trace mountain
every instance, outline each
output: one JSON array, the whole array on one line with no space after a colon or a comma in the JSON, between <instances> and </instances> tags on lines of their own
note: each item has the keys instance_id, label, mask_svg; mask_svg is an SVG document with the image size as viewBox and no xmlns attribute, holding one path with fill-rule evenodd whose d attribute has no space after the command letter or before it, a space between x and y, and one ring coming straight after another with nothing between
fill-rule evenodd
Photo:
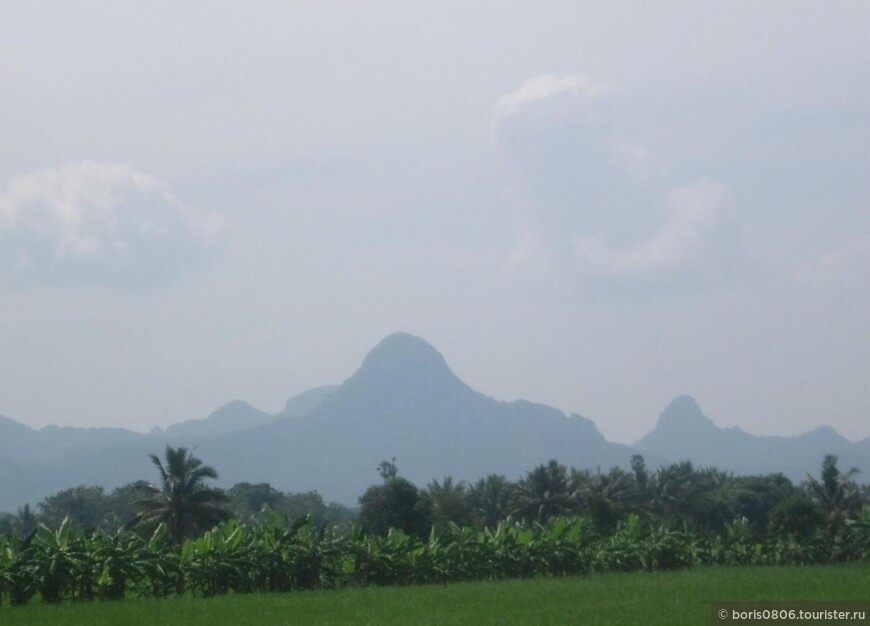
<instances>
[{"instance_id":1,"label":"mountain","mask_svg":"<svg viewBox=\"0 0 870 626\"><path fill-rule=\"evenodd\" d=\"M117 428L80 428L49 425L38 430L19 423L9 418L0 416L0 457L23 463L40 463L55 460L67 453L74 450L87 448L94 445L110 445L132 440L141 436L133 431Z\"/></svg>"},{"instance_id":2,"label":"mountain","mask_svg":"<svg viewBox=\"0 0 870 626\"><path fill-rule=\"evenodd\" d=\"M261 411L240 399L229 403L218 409L205 418L189 420L169 426L165 432L166 436L172 438L208 436L216 436L228 434L267 423L273 421L276 417ZM159 435L155 430L152 434Z\"/></svg>"},{"instance_id":3,"label":"mountain","mask_svg":"<svg viewBox=\"0 0 870 626\"><path fill-rule=\"evenodd\" d=\"M154 429L151 434L157 436L164 435L172 439L210 437L226 435L239 431L264 425L283 418L300 416L312 410L335 390L336 386L322 386L302 393L288 400L283 410L277 414L270 414L262 411L241 400L235 400L218 409L205 418L189 420L169 426L165 431Z\"/></svg>"},{"instance_id":4,"label":"mountain","mask_svg":"<svg viewBox=\"0 0 870 626\"><path fill-rule=\"evenodd\" d=\"M844 470L854 467L860 471L857 477L858 482L865 484L870 484L870 436L853 444L844 450L840 452L839 457L840 462L839 467Z\"/></svg>"},{"instance_id":5,"label":"mountain","mask_svg":"<svg viewBox=\"0 0 870 626\"><path fill-rule=\"evenodd\" d=\"M750 434L739 428L719 428L702 412L696 401L691 396L680 396L670 403L661 414L655 429L635 444L644 454L652 453L671 460L689 460L700 466L710 466L740 474L782 472L794 480L802 480L809 473L816 475L825 454L845 455L870 471L870 455L861 455L856 444L852 444L832 428L825 426L800 435L788 437L759 436Z\"/></svg>"},{"instance_id":6,"label":"mountain","mask_svg":"<svg viewBox=\"0 0 870 626\"><path fill-rule=\"evenodd\" d=\"M395 458L402 475L420 484L445 475L472 481L489 473L502 473L512 478L553 457L576 467L627 465L634 449L606 441L591 421L578 415L567 416L552 407L523 401L500 402L474 391L452 373L442 356L424 340L403 333L387 337L366 356L359 370L310 412L293 420L279 420L263 427L238 433L232 440L218 439L197 443L203 456L222 469L222 476L231 482L267 480L281 489L300 490L316 489L329 498L352 503L377 477L375 469L381 460Z\"/></svg>"},{"instance_id":7,"label":"mountain","mask_svg":"<svg viewBox=\"0 0 870 626\"><path fill-rule=\"evenodd\" d=\"M15 454L20 450L25 449L37 441L38 435L37 431L13 420L7 417L0 416L0 457L9 457Z\"/></svg>"},{"instance_id":8,"label":"mountain","mask_svg":"<svg viewBox=\"0 0 870 626\"><path fill-rule=\"evenodd\" d=\"M0 457L0 512L13 512L18 507L29 501L34 502L33 496L34 490L39 488L39 484L35 482L31 474L26 468L3 457Z\"/></svg>"},{"instance_id":9,"label":"mountain","mask_svg":"<svg viewBox=\"0 0 870 626\"><path fill-rule=\"evenodd\" d=\"M299 394L288 400L282 412L277 415L276 418L289 417L297 417L305 414L309 412L329 397L339 387L336 385L324 385Z\"/></svg>"},{"instance_id":10,"label":"mountain","mask_svg":"<svg viewBox=\"0 0 870 626\"><path fill-rule=\"evenodd\" d=\"M496 472L513 479L553 458L570 467L608 470L612 466L627 467L633 454L642 452L649 468L682 460L744 474L783 472L796 481L817 473L824 453L840 454L842 469L857 465L865 482L870 474L870 438L852 445L828 426L794 437L758 437L737 428L718 428L689 396L678 397L661 413L656 428L633 446L607 442L590 419L577 414L567 415L552 407L523 400L503 403L473 390L450 370L443 356L423 339L400 333L385 338L367 354L357 371L340 386L320 387L291 398L280 413L268 414L242 401L231 402L204 419L187 421L144 435L121 429L31 428L0 416L0 511L13 511L26 502L33 504L60 490L82 484L98 484L110 489L140 479L156 479L147 454L161 454L166 444L196 449L196 455L219 471L221 487L241 482L266 483L286 491L318 491L327 499L352 504L377 477L376 468L381 461L395 458L400 474L421 485L450 474L457 480L474 480Z\"/></svg>"},{"instance_id":11,"label":"mountain","mask_svg":"<svg viewBox=\"0 0 870 626\"><path fill-rule=\"evenodd\" d=\"M148 453L160 453L166 444L196 448L198 456L218 469L223 487L239 482L268 482L277 488L290 491L317 490L327 498L352 504L378 478L375 469L380 461L396 457L401 474L421 485L445 475L472 481L493 472L517 478L536 465L555 458L570 466L606 469L614 465L627 466L634 449L606 441L591 420L577 415L568 416L551 407L526 401L500 402L477 392L456 377L440 354L422 339L403 333L384 338L364 359L359 369L339 387L318 388L291 400L281 414L271 416L241 402L232 402L203 420L191 421L113 444L99 443L85 449L71 450L53 462L28 469L28 484L34 484L32 503L59 490L80 484L101 484L108 489L142 478L153 478ZM0 510L10 510L23 502L6 498L7 489L0 489Z\"/></svg>"}]
</instances>

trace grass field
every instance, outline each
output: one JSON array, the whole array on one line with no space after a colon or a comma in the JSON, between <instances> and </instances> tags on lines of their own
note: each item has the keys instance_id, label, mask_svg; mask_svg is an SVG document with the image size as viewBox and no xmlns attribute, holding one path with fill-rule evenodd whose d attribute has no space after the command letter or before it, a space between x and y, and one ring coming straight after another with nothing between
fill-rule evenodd
<instances>
[{"instance_id":1,"label":"grass field","mask_svg":"<svg viewBox=\"0 0 870 626\"><path fill-rule=\"evenodd\" d=\"M662 624L710 624L710 603L716 600L870 600L870 564L842 566L788 567L722 567L649 574L642 573L598 575L579 578L543 579L417 587L353 589L268 595L237 595L206 599L130 600L114 603L90 603L54 606L35 604L20 608L0 607L0 625L125 625L202 624L207 626L329 624L413 625L422 624L455 625L518 624Z\"/></svg>"}]
</instances>

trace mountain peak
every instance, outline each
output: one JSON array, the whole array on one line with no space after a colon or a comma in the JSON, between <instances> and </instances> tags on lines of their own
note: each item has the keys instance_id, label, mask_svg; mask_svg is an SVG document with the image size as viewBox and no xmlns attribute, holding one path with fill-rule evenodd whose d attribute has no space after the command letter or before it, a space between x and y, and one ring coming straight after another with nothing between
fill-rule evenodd
<instances>
[{"instance_id":1,"label":"mountain peak","mask_svg":"<svg viewBox=\"0 0 870 626\"><path fill-rule=\"evenodd\" d=\"M460 390L464 392L471 391L451 371L442 355L426 341L418 337L405 333L395 333L384 338L368 353L359 369L343 386L342 393L346 393L350 390L365 390L366 394L377 393L386 396L406 396L410 393L419 399L422 392L435 397Z\"/></svg>"},{"instance_id":2,"label":"mountain peak","mask_svg":"<svg viewBox=\"0 0 870 626\"><path fill-rule=\"evenodd\" d=\"M674 399L664 410L659 417L657 429L682 429L688 427L705 427L714 426L713 422L704 415L695 399L691 396L687 395L681 395Z\"/></svg>"},{"instance_id":3,"label":"mountain peak","mask_svg":"<svg viewBox=\"0 0 870 626\"><path fill-rule=\"evenodd\" d=\"M275 417L259 410L242 400L233 400L218 409L203 419L193 419L171 425L164 431L169 437L209 437L227 434L273 421Z\"/></svg>"},{"instance_id":4,"label":"mountain peak","mask_svg":"<svg viewBox=\"0 0 870 626\"><path fill-rule=\"evenodd\" d=\"M423 339L406 333L396 333L388 336L378 343L366 356L358 372L368 374L398 376L402 378L422 376L429 377L436 375L445 376L453 376L444 358L436 349Z\"/></svg>"}]
</instances>

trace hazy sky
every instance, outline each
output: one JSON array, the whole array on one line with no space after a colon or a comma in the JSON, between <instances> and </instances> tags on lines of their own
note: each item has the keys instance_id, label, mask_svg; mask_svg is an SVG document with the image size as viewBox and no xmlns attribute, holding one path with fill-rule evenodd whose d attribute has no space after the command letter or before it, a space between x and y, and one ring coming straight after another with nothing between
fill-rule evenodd
<instances>
[{"instance_id":1,"label":"hazy sky","mask_svg":"<svg viewBox=\"0 0 870 626\"><path fill-rule=\"evenodd\" d=\"M273 412L295 393L348 378L370 348L390 332L404 331L426 338L471 387L502 400L525 398L591 417L610 440L633 442L653 427L658 414L676 394L691 393L715 422L761 434L796 434L827 423L854 440L870 433L870 2L852 2L74 2L4 1L0 6L0 413L31 425L113 425L142 429L203 416L236 397Z\"/></svg>"}]
</instances>

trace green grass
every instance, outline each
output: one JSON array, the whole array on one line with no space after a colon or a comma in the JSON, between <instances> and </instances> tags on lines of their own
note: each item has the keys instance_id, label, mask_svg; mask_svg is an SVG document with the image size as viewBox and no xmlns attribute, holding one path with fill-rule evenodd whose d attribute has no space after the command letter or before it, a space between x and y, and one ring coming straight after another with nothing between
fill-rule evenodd
<instances>
[{"instance_id":1,"label":"green grass","mask_svg":"<svg viewBox=\"0 0 870 626\"><path fill-rule=\"evenodd\" d=\"M34 604L20 608L0 607L0 625L155 625L174 624L220 626L254 624L258 626L302 624L406 625L617 624L710 624L710 604L717 600L870 600L870 563L849 566L705 568L675 572L595 575L586 577L457 584L445 586L358 589L266 595L237 595L206 599L133 600L53 606Z\"/></svg>"}]
</instances>

